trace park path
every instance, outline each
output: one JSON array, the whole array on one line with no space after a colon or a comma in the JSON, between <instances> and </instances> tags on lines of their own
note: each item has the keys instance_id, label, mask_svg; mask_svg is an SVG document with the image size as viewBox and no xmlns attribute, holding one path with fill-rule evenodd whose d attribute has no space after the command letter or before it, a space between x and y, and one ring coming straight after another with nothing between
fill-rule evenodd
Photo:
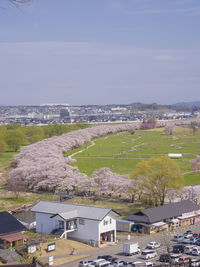
<instances>
[{"instance_id":1,"label":"park path","mask_svg":"<svg viewBox=\"0 0 200 267\"><path fill-rule=\"evenodd\" d=\"M95 145L95 142L91 140L91 144L90 145L85 147L85 148L74 153L69 156L70 157L72 157L86 150Z\"/></svg>"}]
</instances>

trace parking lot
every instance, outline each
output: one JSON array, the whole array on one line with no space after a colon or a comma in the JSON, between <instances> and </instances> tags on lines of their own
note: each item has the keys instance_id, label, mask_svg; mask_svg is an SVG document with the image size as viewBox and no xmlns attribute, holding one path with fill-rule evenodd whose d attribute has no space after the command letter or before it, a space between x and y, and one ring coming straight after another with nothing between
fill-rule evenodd
<instances>
[{"instance_id":1,"label":"parking lot","mask_svg":"<svg viewBox=\"0 0 200 267\"><path fill-rule=\"evenodd\" d=\"M132 235L130 236L130 240L128 240L128 235L126 235L118 233L117 238L118 236L118 244L112 246L108 246L103 248L100 248L91 252L91 256L87 258L93 260L95 260L98 256L105 255L111 255L111 256L119 258L120 260L141 261L145 261L140 258L140 255L126 256L122 253L123 251L123 244L127 242L138 242L141 249L142 250L144 250L149 242L154 241L161 243L161 246L155 250L157 253L157 257L147 260L152 262L157 265L162 264L159 262L159 258L161 254L166 254L167 252L167 247L169 247L171 252L174 245L178 243L173 240L174 235L177 234L182 234L189 230L190 230L194 233L200 233L200 225L196 223L196 225L181 227L171 231L162 232L150 235ZM61 265L63 266L70 267L75 267L79 265L79 261L74 262L66 264ZM189 256L192 258L200 258L200 256ZM181 254L185 256L187 255L185 254Z\"/></svg>"}]
</instances>

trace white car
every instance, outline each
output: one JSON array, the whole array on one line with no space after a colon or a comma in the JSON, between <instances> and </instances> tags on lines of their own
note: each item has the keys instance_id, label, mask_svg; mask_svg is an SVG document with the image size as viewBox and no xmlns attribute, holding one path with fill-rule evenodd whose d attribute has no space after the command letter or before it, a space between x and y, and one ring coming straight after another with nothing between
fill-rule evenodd
<instances>
[{"instance_id":1,"label":"white car","mask_svg":"<svg viewBox=\"0 0 200 267\"><path fill-rule=\"evenodd\" d=\"M157 242L151 241L153 242L149 242L146 247L146 248L151 249L159 248L161 244Z\"/></svg>"},{"instance_id":2,"label":"white car","mask_svg":"<svg viewBox=\"0 0 200 267\"><path fill-rule=\"evenodd\" d=\"M157 253L155 251L149 250L144 250L143 252L142 250L141 257L141 258L146 260L147 259L153 258L157 256Z\"/></svg>"},{"instance_id":3,"label":"white car","mask_svg":"<svg viewBox=\"0 0 200 267\"><path fill-rule=\"evenodd\" d=\"M174 240L177 241L183 241L184 240L184 236L182 235L174 235Z\"/></svg>"},{"instance_id":4,"label":"white car","mask_svg":"<svg viewBox=\"0 0 200 267\"><path fill-rule=\"evenodd\" d=\"M191 267L196 267L200 266L200 260L196 259L192 258L194 259L191 259Z\"/></svg>"},{"instance_id":5,"label":"white car","mask_svg":"<svg viewBox=\"0 0 200 267\"><path fill-rule=\"evenodd\" d=\"M83 260L79 262L79 267L84 267L89 265L94 261L90 260Z\"/></svg>"},{"instance_id":6,"label":"white car","mask_svg":"<svg viewBox=\"0 0 200 267\"><path fill-rule=\"evenodd\" d=\"M181 254L171 254L171 260L173 264L175 264L179 262L179 258L181 257Z\"/></svg>"},{"instance_id":7,"label":"white car","mask_svg":"<svg viewBox=\"0 0 200 267\"><path fill-rule=\"evenodd\" d=\"M192 251L192 255L195 256L199 256L200 254L200 247L193 247Z\"/></svg>"}]
</instances>

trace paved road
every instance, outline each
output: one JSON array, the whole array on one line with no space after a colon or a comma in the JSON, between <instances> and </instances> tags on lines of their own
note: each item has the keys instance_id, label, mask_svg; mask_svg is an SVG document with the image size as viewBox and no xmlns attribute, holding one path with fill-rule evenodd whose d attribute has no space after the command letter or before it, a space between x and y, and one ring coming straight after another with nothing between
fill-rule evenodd
<instances>
[{"instance_id":1,"label":"paved road","mask_svg":"<svg viewBox=\"0 0 200 267\"><path fill-rule=\"evenodd\" d=\"M158 255L155 259L149 260L147 261L152 261L158 264L158 260L160 254L166 253L166 249L168 244L170 244L171 249L175 243L176 242L172 241L174 234L179 233L181 234L190 229L195 233L196 232L200 232L200 224L197 224L191 227L185 227L179 228L171 232L158 233L150 236L148 235L137 235L139 236L132 235L130 241L134 242L138 242L141 249L141 250L145 249L146 245L151 241L156 241L161 243L161 247L155 250L157 251ZM89 257L87 258L93 260L97 258L97 256L102 255L113 255L111 256L117 257L124 260L130 260L132 261L141 260L139 255L136 255L127 257L122 254L123 246L124 242L128 242L127 235L118 235L118 244L112 246L108 246L103 248L95 249L97 250L92 250ZM79 263L80 260L74 262L66 264L60 265L60 267L77 267Z\"/></svg>"}]
</instances>

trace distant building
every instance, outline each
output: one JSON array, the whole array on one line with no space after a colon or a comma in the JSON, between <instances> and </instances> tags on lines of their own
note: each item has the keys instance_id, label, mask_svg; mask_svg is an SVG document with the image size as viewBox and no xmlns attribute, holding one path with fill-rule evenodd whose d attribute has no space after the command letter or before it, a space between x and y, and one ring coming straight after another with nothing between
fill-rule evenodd
<instances>
[{"instance_id":1,"label":"distant building","mask_svg":"<svg viewBox=\"0 0 200 267\"><path fill-rule=\"evenodd\" d=\"M60 111L60 121L67 122L71 123L69 122L71 122L71 118L69 108L67 107L65 108L61 108Z\"/></svg>"}]
</instances>

